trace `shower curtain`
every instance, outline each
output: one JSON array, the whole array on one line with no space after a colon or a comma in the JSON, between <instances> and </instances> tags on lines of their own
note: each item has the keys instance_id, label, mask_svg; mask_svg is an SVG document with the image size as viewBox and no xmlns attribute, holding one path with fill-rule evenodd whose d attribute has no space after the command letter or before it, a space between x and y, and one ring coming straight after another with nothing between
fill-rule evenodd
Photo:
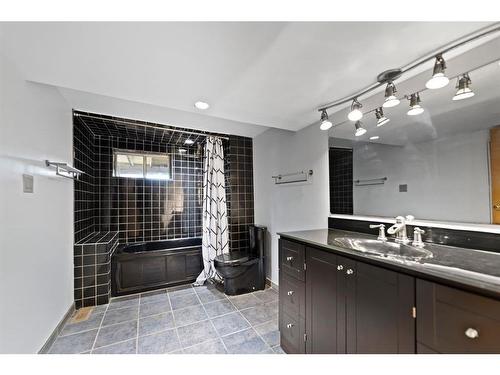
<instances>
[{"instance_id":1,"label":"shower curtain","mask_svg":"<svg viewBox=\"0 0 500 375\"><path fill-rule=\"evenodd\" d=\"M219 277L215 271L214 260L216 256L229 251L228 236L228 225L225 184L224 165L224 156L222 142L220 138L210 136L206 139L203 184L203 218L202 223L203 229L202 248L202 252L204 268L193 285L203 285L207 279L218 279Z\"/></svg>"}]
</instances>

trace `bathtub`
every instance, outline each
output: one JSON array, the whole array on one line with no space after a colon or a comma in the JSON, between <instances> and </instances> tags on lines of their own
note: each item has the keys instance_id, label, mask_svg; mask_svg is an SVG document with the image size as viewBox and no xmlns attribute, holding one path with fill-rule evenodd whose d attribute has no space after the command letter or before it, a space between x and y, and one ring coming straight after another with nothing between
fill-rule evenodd
<instances>
[{"instance_id":1,"label":"bathtub","mask_svg":"<svg viewBox=\"0 0 500 375\"><path fill-rule=\"evenodd\" d=\"M140 292L187 283L194 281L202 269L201 238L159 241L119 245L112 256L112 296L118 296Z\"/></svg>"}]
</instances>

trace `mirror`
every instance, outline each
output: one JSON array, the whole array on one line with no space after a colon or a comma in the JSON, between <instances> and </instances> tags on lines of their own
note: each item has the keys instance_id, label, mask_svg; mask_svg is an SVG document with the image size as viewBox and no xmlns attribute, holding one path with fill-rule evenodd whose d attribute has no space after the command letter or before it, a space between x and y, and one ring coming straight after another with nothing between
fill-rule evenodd
<instances>
[{"instance_id":1,"label":"mirror","mask_svg":"<svg viewBox=\"0 0 500 375\"><path fill-rule=\"evenodd\" d=\"M489 61L478 61L477 51L473 50L448 62L447 75L451 82L441 89L423 90L431 72L425 71L397 85L400 105L390 108L383 108L384 114L390 121L378 127L375 112L367 112L383 104L384 90L362 101L364 114L361 122L367 132L361 136L355 136L355 123L347 120L346 111L332 115L334 126L329 132L330 192L330 209L332 214L345 214L392 217L411 214L418 219L444 221L495 224L500 224L500 71L499 56L488 55ZM457 82L464 72L470 76L470 87L475 95L461 100L451 100L457 92ZM420 90L421 105L424 111L421 115L408 116L409 101L403 96ZM495 49L499 52L499 41L494 40ZM456 68L451 75L449 71L454 64ZM340 120L340 124L335 124L335 119Z\"/></svg>"}]
</instances>

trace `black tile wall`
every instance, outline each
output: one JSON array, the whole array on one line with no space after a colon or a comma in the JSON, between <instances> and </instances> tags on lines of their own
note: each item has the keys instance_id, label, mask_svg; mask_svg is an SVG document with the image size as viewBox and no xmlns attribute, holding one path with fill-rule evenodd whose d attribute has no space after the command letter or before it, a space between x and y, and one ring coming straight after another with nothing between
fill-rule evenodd
<instances>
[{"instance_id":1,"label":"black tile wall","mask_svg":"<svg viewBox=\"0 0 500 375\"><path fill-rule=\"evenodd\" d=\"M105 232L94 232L78 242L74 246L74 296L76 308L99 305L108 303L111 296L111 256L118 245L118 237L117 233Z\"/></svg>"},{"instance_id":2,"label":"black tile wall","mask_svg":"<svg viewBox=\"0 0 500 375\"><path fill-rule=\"evenodd\" d=\"M249 238L248 225L254 223L254 207L253 184L253 147L252 139L244 137L230 136L225 148L225 161L226 181L227 203L229 216L228 220L230 248L233 251L243 250L249 247Z\"/></svg>"},{"instance_id":3,"label":"black tile wall","mask_svg":"<svg viewBox=\"0 0 500 375\"><path fill-rule=\"evenodd\" d=\"M353 157L351 149L333 148L333 147L329 149L329 163L330 209L330 213L343 214L353 214Z\"/></svg>"},{"instance_id":4,"label":"black tile wall","mask_svg":"<svg viewBox=\"0 0 500 375\"><path fill-rule=\"evenodd\" d=\"M87 126L76 117L73 129L73 148L74 156L73 165L84 172L79 179L74 182L74 230L75 242L79 241L94 231L95 220L96 186L95 172L96 168L94 157L96 152L93 134Z\"/></svg>"},{"instance_id":5,"label":"black tile wall","mask_svg":"<svg viewBox=\"0 0 500 375\"><path fill-rule=\"evenodd\" d=\"M119 232L119 243L138 242L197 237L202 235L201 224L203 163L202 148L205 137L176 132L172 126L162 131L133 125L125 126L122 119L75 111L74 131L75 166L86 173L82 181L75 183L75 241L77 242L93 231L104 231ZM230 136L224 143L230 247L230 251L241 250L249 245L248 225L254 222L252 138ZM112 177L114 148L136 151L169 153L173 161L173 181L159 181ZM196 142L193 146L183 145L188 137ZM186 154L179 154L178 147L188 149ZM91 120L81 115L92 115Z\"/></svg>"},{"instance_id":6,"label":"black tile wall","mask_svg":"<svg viewBox=\"0 0 500 375\"><path fill-rule=\"evenodd\" d=\"M182 146L188 151L184 154L180 154L177 146L125 138L96 136L98 184L98 214L96 218L97 225L101 231L118 231L120 243L129 243L195 237L201 236L201 221L203 162L202 155L199 151L197 146ZM118 149L141 152L158 152L170 155L172 162L172 179L167 181L151 180L139 178L125 178L113 177L113 149Z\"/></svg>"}]
</instances>

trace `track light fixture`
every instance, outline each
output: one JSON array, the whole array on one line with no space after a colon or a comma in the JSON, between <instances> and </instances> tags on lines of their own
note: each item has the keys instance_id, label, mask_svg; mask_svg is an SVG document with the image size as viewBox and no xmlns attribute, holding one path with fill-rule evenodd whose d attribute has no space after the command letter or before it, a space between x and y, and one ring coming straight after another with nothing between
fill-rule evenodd
<instances>
[{"instance_id":1,"label":"track light fixture","mask_svg":"<svg viewBox=\"0 0 500 375\"><path fill-rule=\"evenodd\" d=\"M471 80L468 74L469 73L465 73L457 80L457 84L456 88L458 89L456 93L453 97L452 100L456 101L469 98L475 95L475 94L470 87L471 83Z\"/></svg>"},{"instance_id":2,"label":"track light fixture","mask_svg":"<svg viewBox=\"0 0 500 375\"><path fill-rule=\"evenodd\" d=\"M411 116L418 115L424 112L424 110L421 106L420 104L421 102L420 98L419 93L415 93L411 95L409 99L410 101L410 108L407 113L407 114Z\"/></svg>"},{"instance_id":3,"label":"track light fixture","mask_svg":"<svg viewBox=\"0 0 500 375\"><path fill-rule=\"evenodd\" d=\"M381 107L380 107L375 110L375 115L377 119L377 127L381 126L389 122L391 120L384 116L383 108Z\"/></svg>"},{"instance_id":4,"label":"track light fixture","mask_svg":"<svg viewBox=\"0 0 500 375\"><path fill-rule=\"evenodd\" d=\"M321 122L320 129L323 130L327 130L331 128L332 127L332 123L329 120L328 114L327 114L326 110L323 110L321 114Z\"/></svg>"},{"instance_id":5,"label":"track light fixture","mask_svg":"<svg viewBox=\"0 0 500 375\"><path fill-rule=\"evenodd\" d=\"M356 121L360 120L363 116L363 114L361 110L360 109L362 108L362 104L358 102L357 98L354 98L352 103L351 106L351 110L349 114L348 115L348 119L352 121Z\"/></svg>"},{"instance_id":6,"label":"track light fixture","mask_svg":"<svg viewBox=\"0 0 500 375\"><path fill-rule=\"evenodd\" d=\"M396 87L393 82L388 82L385 91L385 100L383 104L383 107L388 108L396 106L400 103L400 100L394 95L397 91Z\"/></svg>"},{"instance_id":7,"label":"track light fixture","mask_svg":"<svg viewBox=\"0 0 500 375\"><path fill-rule=\"evenodd\" d=\"M438 89L444 87L449 83L449 79L445 76L446 64L444 59L440 53L436 58L433 70L433 74L432 78L427 81L426 86L429 89Z\"/></svg>"},{"instance_id":8,"label":"track light fixture","mask_svg":"<svg viewBox=\"0 0 500 375\"><path fill-rule=\"evenodd\" d=\"M355 136L361 136L363 135L368 131L364 128L363 127L361 121L359 121L359 120L355 122L355 127L356 131L355 132Z\"/></svg>"}]
</instances>

